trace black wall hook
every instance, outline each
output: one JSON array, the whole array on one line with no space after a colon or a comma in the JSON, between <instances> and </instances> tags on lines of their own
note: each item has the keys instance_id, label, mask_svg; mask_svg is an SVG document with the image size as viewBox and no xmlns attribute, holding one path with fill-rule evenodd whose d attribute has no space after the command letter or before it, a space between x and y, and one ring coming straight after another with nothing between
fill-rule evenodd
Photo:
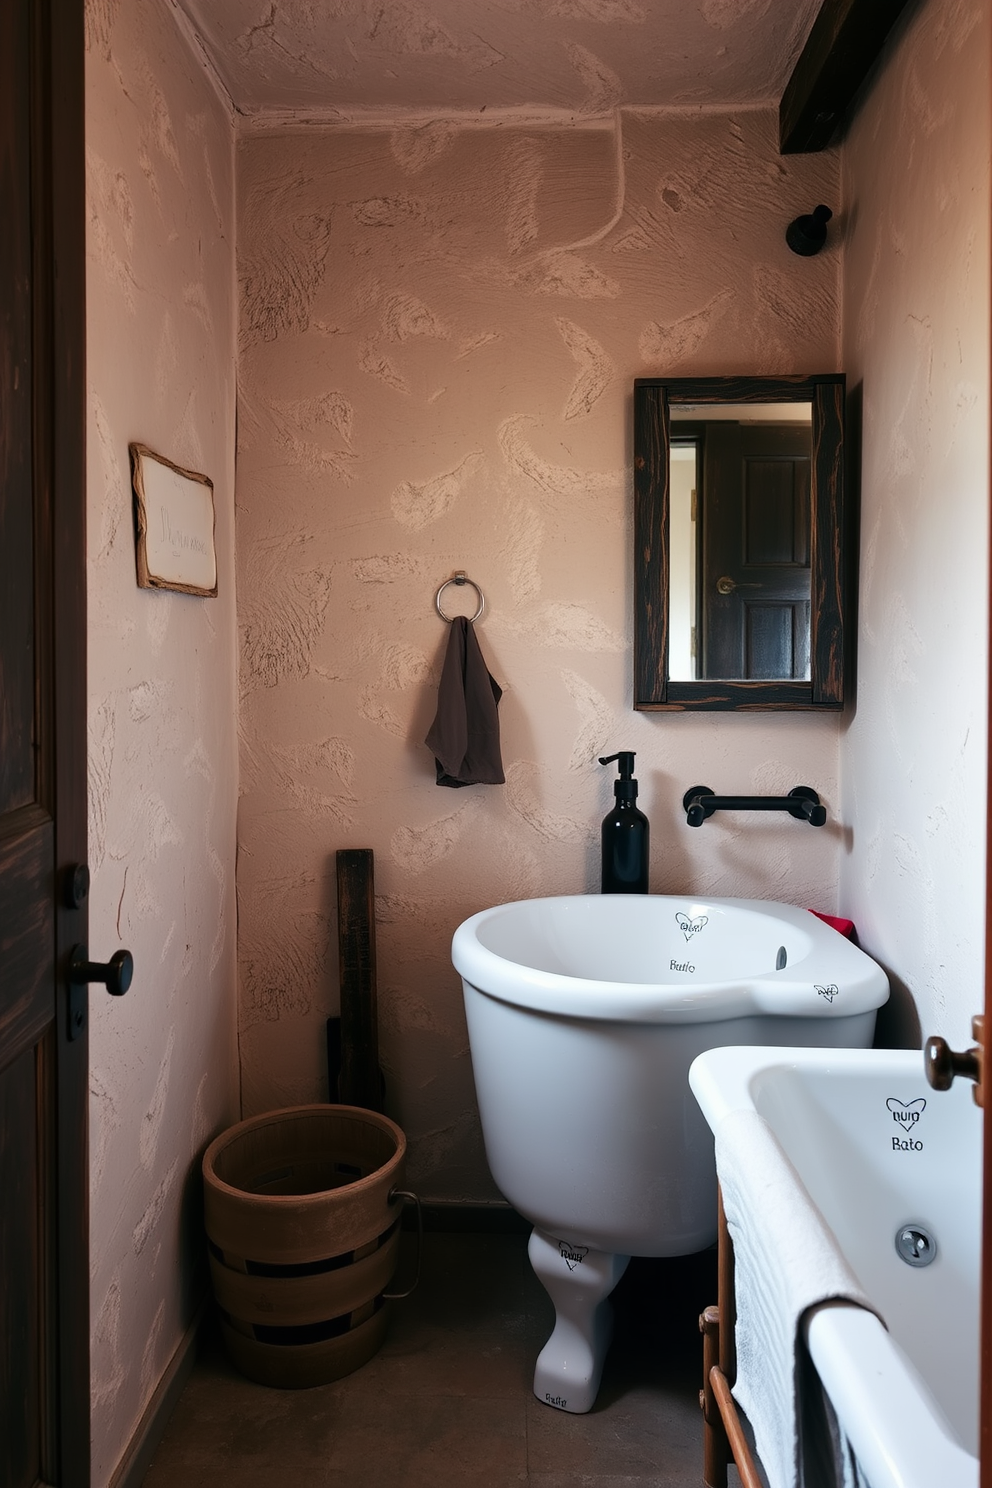
<instances>
[{"instance_id":1,"label":"black wall hook","mask_svg":"<svg viewBox=\"0 0 992 1488\"><path fill-rule=\"evenodd\" d=\"M821 250L826 242L827 232L826 225L833 215L829 208L821 204L814 209L813 213L795 218L787 227L785 235L787 244L793 252L801 256L813 256Z\"/></svg>"}]
</instances>

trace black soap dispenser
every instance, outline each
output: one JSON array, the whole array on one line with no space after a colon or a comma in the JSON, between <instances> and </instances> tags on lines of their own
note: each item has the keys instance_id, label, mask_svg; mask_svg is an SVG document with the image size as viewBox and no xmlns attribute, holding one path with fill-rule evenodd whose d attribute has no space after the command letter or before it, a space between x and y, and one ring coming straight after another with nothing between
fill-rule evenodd
<instances>
[{"instance_id":1,"label":"black soap dispenser","mask_svg":"<svg viewBox=\"0 0 992 1488\"><path fill-rule=\"evenodd\" d=\"M635 752L626 751L607 757L600 757L601 765L618 762L619 777L614 785L615 805L602 822L602 893L648 893L649 825L647 818L635 805L638 789L637 781L632 778Z\"/></svg>"}]
</instances>

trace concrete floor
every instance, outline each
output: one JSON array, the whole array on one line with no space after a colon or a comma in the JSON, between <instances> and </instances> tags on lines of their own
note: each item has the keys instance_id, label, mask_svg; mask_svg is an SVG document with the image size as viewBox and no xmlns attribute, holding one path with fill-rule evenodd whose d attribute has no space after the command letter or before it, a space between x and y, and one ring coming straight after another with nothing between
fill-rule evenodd
<instances>
[{"instance_id":1,"label":"concrete floor","mask_svg":"<svg viewBox=\"0 0 992 1488\"><path fill-rule=\"evenodd\" d=\"M210 1332L146 1476L142 1488L279 1488L284 1483L309 1488L511 1488L699 1488L702 1483L702 1424L697 1400L702 1366L698 1313L716 1298L715 1253L674 1260L634 1260L614 1295L618 1324L597 1404L587 1416L566 1415L538 1402L530 1390L534 1361L554 1321L551 1305L528 1265L522 1235L427 1233L421 1282L411 1299L394 1304L385 1344L371 1362L341 1381L306 1391L280 1391L251 1384L228 1365L218 1338ZM395 1284L402 1285L411 1257L406 1255Z\"/></svg>"}]
</instances>

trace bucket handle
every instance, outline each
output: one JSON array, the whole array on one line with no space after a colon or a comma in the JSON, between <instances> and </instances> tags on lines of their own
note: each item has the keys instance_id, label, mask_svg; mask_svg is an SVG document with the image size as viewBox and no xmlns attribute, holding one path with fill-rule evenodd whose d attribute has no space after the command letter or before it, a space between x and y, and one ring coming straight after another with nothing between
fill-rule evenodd
<instances>
[{"instance_id":1,"label":"bucket handle","mask_svg":"<svg viewBox=\"0 0 992 1488\"><path fill-rule=\"evenodd\" d=\"M421 1269L423 1245L423 1222L421 1202L418 1195L410 1191L394 1189L389 1194L389 1203L397 1199L410 1201L416 1206L417 1228L417 1244L416 1267L413 1283L407 1290L400 1292L387 1292L383 1293L384 1300L401 1300L409 1297L416 1288L419 1282Z\"/></svg>"}]
</instances>

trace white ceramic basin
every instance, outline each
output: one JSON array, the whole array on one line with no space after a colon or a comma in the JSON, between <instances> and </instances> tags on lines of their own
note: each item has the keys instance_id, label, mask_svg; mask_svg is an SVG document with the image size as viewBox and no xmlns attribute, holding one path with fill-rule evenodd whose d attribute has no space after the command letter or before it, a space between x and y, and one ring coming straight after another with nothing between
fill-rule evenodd
<instances>
[{"instance_id":1,"label":"white ceramic basin","mask_svg":"<svg viewBox=\"0 0 992 1488\"><path fill-rule=\"evenodd\" d=\"M490 996L537 1011L625 1021L696 1023L754 1014L839 1019L876 1010L888 997L888 982L881 968L842 935L806 910L770 901L690 896L582 895L521 901L484 910L462 923L453 937L452 960L464 979Z\"/></svg>"},{"instance_id":2,"label":"white ceramic basin","mask_svg":"<svg viewBox=\"0 0 992 1488\"><path fill-rule=\"evenodd\" d=\"M520 1213L563 1239L622 1255L688 1254L711 1243L715 1230L715 1180L711 1136L687 1086L687 1068L696 1054L719 1043L869 1046L877 1008L889 994L885 973L850 942L809 912L775 902L665 896L590 895L520 901L487 909L466 920L453 935L452 959L462 978L477 1095L490 1168L498 1186Z\"/></svg>"},{"instance_id":3,"label":"white ceramic basin","mask_svg":"<svg viewBox=\"0 0 992 1488\"><path fill-rule=\"evenodd\" d=\"M859 1306L833 1303L807 1313L806 1338L814 1364L872 1488L977 1488L981 1115L964 1080L939 1095L926 1084L920 1051L743 1047L710 1049L694 1060L689 1075L690 1086L713 1132L734 1111L755 1111L763 1118L831 1231L845 1259L887 1326ZM922 1269L907 1265L896 1251L895 1234L910 1223L923 1226L936 1241L936 1259Z\"/></svg>"}]
</instances>

